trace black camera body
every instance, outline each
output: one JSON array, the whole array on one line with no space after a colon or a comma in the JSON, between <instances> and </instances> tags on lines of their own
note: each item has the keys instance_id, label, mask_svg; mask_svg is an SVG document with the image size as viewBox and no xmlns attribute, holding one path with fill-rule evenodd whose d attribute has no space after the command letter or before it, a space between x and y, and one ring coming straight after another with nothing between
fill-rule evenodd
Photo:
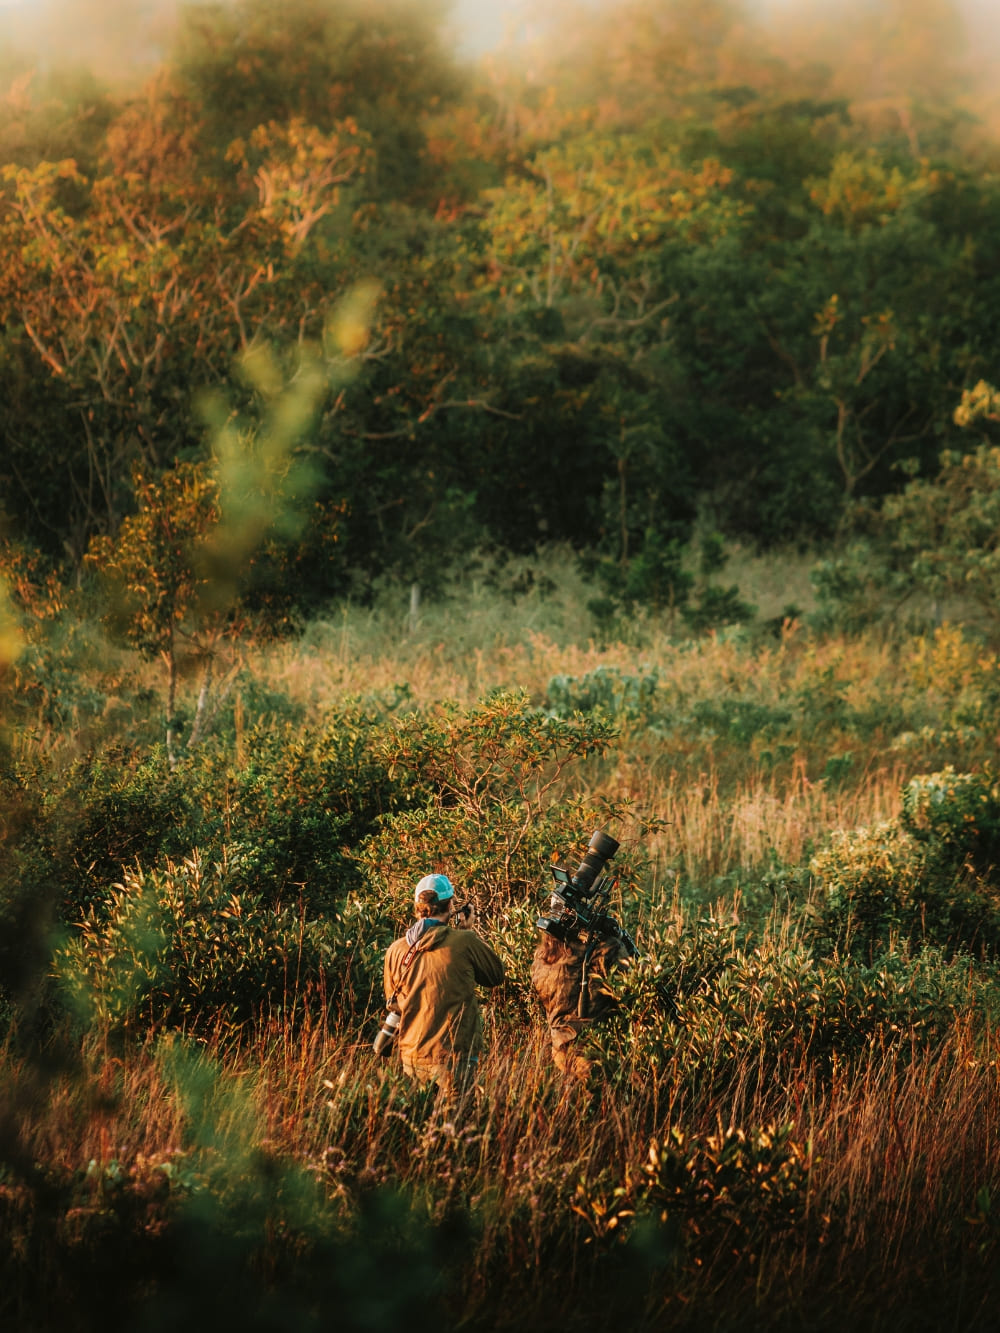
<instances>
[{"instance_id":1,"label":"black camera body","mask_svg":"<svg viewBox=\"0 0 1000 1333\"><path fill-rule=\"evenodd\" d=\"M612 877L604 873L607 862L613 858L620 846L619 842L599 830L592 835L587 852L576 871L572 872L564 865L556 864L551 867L556 886L550 903L550 912L537 918L537 927L565 942L577 939L581 931L588 931L593 939L619 939L632 958L639 957L639 950L629 934L606 910Z\"/></svg>"}]
</instances>

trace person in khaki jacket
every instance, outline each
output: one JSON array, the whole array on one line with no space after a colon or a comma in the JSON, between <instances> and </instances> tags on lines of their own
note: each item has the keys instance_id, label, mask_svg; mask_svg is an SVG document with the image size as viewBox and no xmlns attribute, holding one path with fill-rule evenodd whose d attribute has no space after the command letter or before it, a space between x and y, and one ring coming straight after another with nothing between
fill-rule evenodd
<instances>
[{"instance_id":1,"label":"person in khaki jacket","mask_svg":"<svg viewBox=\"0 0 1000 1333\"><path fill-rule=\"evenodd\" d=\"M483 1043L481 1020L474 987L495 987L505 979L501 960L472 927L470 910L453 919L454 889L446 875L433 874L420 879L414 894L416 920L403 937L388 948L384 966L384 988L389 1008L399 1011L398 1045L404 1072L422 1083L436 1083L443 1091L460 1090L472 1082Z\"/></svg>"},{"instance_id":2,"label":"person in khaki jacket","mask_svg":"<svg viewBox=\"0 0 1000 1333\"><path fill-rule=\"evenodd\" d=\"M592 1063L580 1050L579 1037L590 1028L618 1013L619 1006L609 981L610 973L629 964L629 953L619 939L611 937L593 940L583 931L567 939L558 939L544 932L535 952L531 970L531 980L546 1013L554 1063L561 1072L577 1079L587 1079Z\"/></svg>"}]
</instances>

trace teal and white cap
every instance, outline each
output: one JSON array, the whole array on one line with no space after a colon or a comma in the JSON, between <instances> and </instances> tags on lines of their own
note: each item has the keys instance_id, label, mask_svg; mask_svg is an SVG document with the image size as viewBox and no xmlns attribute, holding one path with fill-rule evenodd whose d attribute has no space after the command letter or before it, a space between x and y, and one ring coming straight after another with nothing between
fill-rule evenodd
<instances>
[{"instance_id":1,"label":"teal and white cap","mask_svg":"<svg viewBox=\"0 0 1000 1333\"><path fill-rule=\"evenodd\" d=\"M421 893L426 891L434 894L440 902L454 898L454 889L448 877L442 874L430 874L423 877L416 886L414 894L414 901L418 901Z\"/></svg>"}]
</instances>

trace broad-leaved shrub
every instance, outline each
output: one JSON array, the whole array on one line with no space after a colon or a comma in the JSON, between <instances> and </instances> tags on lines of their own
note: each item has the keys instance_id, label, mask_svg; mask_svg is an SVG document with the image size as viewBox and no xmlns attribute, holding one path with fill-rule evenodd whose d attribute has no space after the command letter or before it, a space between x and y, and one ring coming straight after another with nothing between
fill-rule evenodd
<instances>
[{"instance_id":1,"label":"broad-leaved shrub","mask_svg":"<svg viewBox=\"0 0 1000 1333\"><path fill-rule=\"evenodd\" d=\"M280 907L265 902L259 894L234 892L225 866L207 865L196 855L155 869L126 871L123 882L113 887L100 913L91 910L54 952L54 973L65 997L82 1021L133 1034L161 1026L180 1026L193 1031L221 1031L252 1020L268 1009L281 1009L289 1016L324 976L330 950L325 923L306 917L295 899Z\"/></svg>"}]
</instances>

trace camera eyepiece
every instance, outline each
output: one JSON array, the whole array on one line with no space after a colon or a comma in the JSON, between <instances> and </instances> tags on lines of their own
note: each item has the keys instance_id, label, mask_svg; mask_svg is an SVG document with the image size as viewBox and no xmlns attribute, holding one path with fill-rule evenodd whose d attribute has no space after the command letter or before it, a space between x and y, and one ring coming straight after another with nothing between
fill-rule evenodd
<instances>
[{"instance_id":1,"label":"camera eyepiece","mask_svg":"<svg viewBox=\"0 0 1000 1333\"><path fill-rule=\"evenodd\" d=\"M599 830L592 835L587 852L571 879L573 887L583 896L587 895L606 864L615 855L621 843Z\"/></svg>"}]
</instances>

